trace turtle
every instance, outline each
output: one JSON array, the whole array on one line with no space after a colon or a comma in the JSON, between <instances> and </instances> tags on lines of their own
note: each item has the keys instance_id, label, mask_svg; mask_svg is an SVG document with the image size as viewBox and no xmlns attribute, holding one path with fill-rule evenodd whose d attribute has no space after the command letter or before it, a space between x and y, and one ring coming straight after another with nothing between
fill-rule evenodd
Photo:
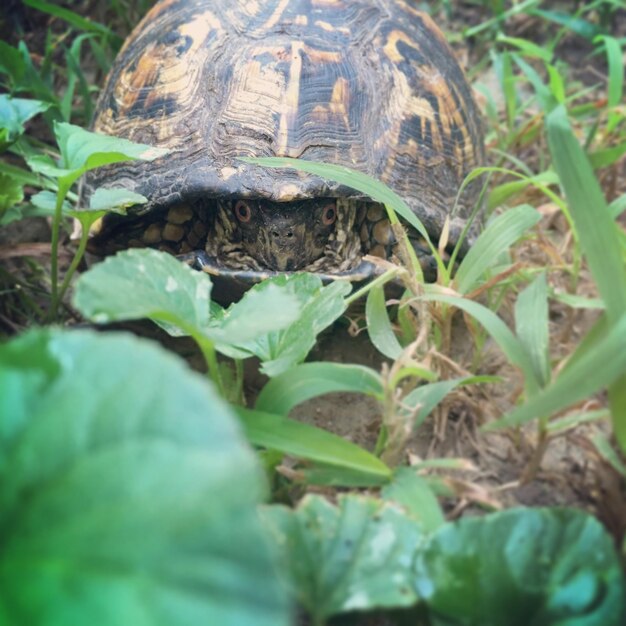
<instances>
[{"instance_id":1,"label":"turtle","mask_svg":"<svg viewBox=\"0 0 626 626\"><path fill-rule=\"evenodd\" d=\"M310 271L332 278L364 279L376 273L378 266L363 259L395 257L396 243L384 206L352 188L295 170L265 168L241 158L277 156L342 165L377 178L402 197L436 242L447 223L448 247L455 246L479 200L480 185L475 180L458 193L466 176L484 162L484 143L480 114L465 76L439 27L409 0L159 0L135 28L119 52L97 103L93 131L169 149L169 154L150 162L135 161L106 166L89 173L80 195L85 205L96 188L125 188L145 196L147 202L131 207L125 215L108 214L91 229L91 253L106 255L127 247L154 247L175 254L203 271L247 284L278 273ZM408 235L430 275L433 265L430 250L413 232ZM470 247L481 221L476 219L462 240L461 255Z\"/></svg>"}]
</instances>

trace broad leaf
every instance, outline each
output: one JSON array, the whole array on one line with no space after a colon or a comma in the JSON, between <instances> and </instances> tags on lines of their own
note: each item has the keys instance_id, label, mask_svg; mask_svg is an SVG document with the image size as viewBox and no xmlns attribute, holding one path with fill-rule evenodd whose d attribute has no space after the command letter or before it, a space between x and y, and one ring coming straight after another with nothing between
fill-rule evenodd
<instances>
[{"instance_id":1,"label":"broad leaf","mask_svg":"<svg viewBox=\"0 0 626 626\"><path fill-rule=\"evenodd\" d=\"M36 100L32 100L19 98L13 98L6 94L0 94L0 129L6 132L0 134L0 150L5 148L16 140L24 131L24 123L39 113L46 111L50 106L50 104Z\"/></svg>"},{"instance_id":2,"label":"broad leaf","mask_svg":"<svg viewBox=\"0 0 626 626\"><path fill-rule=\"evenodd\" d=\"M204 332L218 343L217 349L225 354L238 358L246 358L251 354L238 348L245 342L263 341L269 334L286 328L297 321L302 313L304 302L294 294L291 286L282 280L268 279L254 286L237 302L224 309L214 303L210 325Z\"/></svg>"},{"instance_id":3,"label":"broad leaf","mask_svg":"<svg viewBox=\"0 0 626 626\"><path fill-rule=\"evenodd\" d=\"M276 544L282 549L286 576L300 605L311 615L315 624L320 624L328 617L344 612L373 609L379 607L406 607L414 604L418 597L413 589L412 560L423 539L419 525L392 506L375 499L351 495L339 497L338 506L334 506L319 496L306 496L295 511L280 506L266 507L262 512L266 524L274 535Z\"/></svg>"},{"instance_id":4,"label":"broad leaf","mask_svg":"<svg viewBox=\"0 0 626 626\"><path fill-rule=\"evenodd\" d=\"M124 213L126 209L132 206L147 203L147 197L124 188L116 188L108 189L98 188L90 198L89 205L89 209L98 211L102 210L113 211Z\"/></svg>"},{"instance_id":5,"label":"broad leaf","mask_svg":"<svg viewBox=\"0 0 626 626\"><path fill-rule=\"evenodd\" d=\"M8 175L0 173L0 218L2 217L5 211L6 211L23 200L23 188L21 184Z\"/></svg>"},{"instance_id":6,"label":"broad leaf","mask_svg":"<svg viewBox=\"0 0 626 626\"><path fill-rule=\"evenodd\" d=\"M235 337L229 339L229 344L218 341L215 348L225 354L234 358L244 358L256 355L262 362L262 371L269 376L276 376L285 372L295 365L303 361L315 343L318 334L343 314L346 308L344 297L351 291L351 285L344 281L336 281L324 286L319 276L307 273L299 273L292 275L282 275L272 279L269 283L280 287L284 293L296 298L300 307L299 317L286 328L263 335L253 340L237 341ZM280 309L274 302L272 314Z\"/></svg>"},{"instance_id":7,"label":"broad leaf","mask_svg":"<svg viewBox=\"0 0 626 626\"><path fill-rule=\"evenodd\" d=\"M273 573L274 560L254 509L264 494L259 468L240 435L233 414L201 376L190 371L183 362L150 343L125 334L103 334L81 331L34 331L0 348L0 619L0 623L36 626L101 626L170 624L287 625L284 596Z\"/></svg>"},{"instance_id":8,"label":"broad leaf","mask_svg":"<svg viewBox=\"0 0 626 626\"><path fill-rule=\"evenodd\" d=\"M454 524L447 524L434 534L416 560L417 590L430 607L434 626L530 626L606 626L626 623L626 598L622 570L611 539L598 521L584 512L565 509L514 509L480 518L465 518Z\"/></svg>"},{"instance_id":9,"label":"broad leaf","mask_svg":"<svg viewBox=\"0 0 626 626\"><path fill-rule=\"evenodd\" d=\"M386 501L390 501L402 506L411 517L418 521L423 531L429 533L434 531L446 522L441 508L433 492L425 479L418 475L416 468L402 467L396 471L390 484L385 486L381 491L381 495Z\"/></svg>"},{"instance_id":10,"label":"broad leaf","mask_svg":"<svg viewBox=\"0 0 626 626\"><path fill-rule=\"evenodd\" d=\"M55 123L55 133L62 157L62 167L73 171L77 170L86 171L105 165L132 159L152 160L167 154L169 150L136 143L120 138L95 133L68 123Z\"/></svg>"},{"instance_id":11,"label":"broad leaf","mask_svg":"<svg viewBox=\"0 0 626 626\"><path fill-rule=\"evenodd\" d=\"M149 249L131 249L108 258L81 275L76 284L73 302L75 307L86 317L97 323L147 318L152 319L173 335L188 334L209 324L209 300L212 285L207 275L193 270L169 254Z\"/></svg>"}]
</instances>

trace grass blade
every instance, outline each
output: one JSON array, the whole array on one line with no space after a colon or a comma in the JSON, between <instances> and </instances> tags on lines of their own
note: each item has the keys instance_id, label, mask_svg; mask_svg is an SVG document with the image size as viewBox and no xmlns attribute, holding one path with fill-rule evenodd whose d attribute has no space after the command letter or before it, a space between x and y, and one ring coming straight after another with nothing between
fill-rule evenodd
<instances>
[{"instance_id":1,"label":"grass blade","mask_svg":"<svg viewBox=\"0 0 626 626\"><path fill-rule=\"evenodd\" d=\"M498 260L502 253L506 252L510 247L514 243L540 220L540 213L529 205L521 205L502 214L492 221L482 233L467 253L460 265L455 278L457 291L462 294L466 294L476 287L478 279Z\"/></svg>"},{"instance_id":2,"label":"grass blade","mask_svg":"<svg viewBox=\"0 0 626 626\"><path fill-rule=\"evenodd\" d=\"M519 295L515 308L516 335L525 347L532 361L536 377L542 387L548 384L550 376L549 341L548 308L548 298L546 275L542 274Z\"/></svg>"},{"instance_id":3,"label":"grass blade","mask_svg":"<svg viewBox=\"0 0 626 626\"><path fill-rule=\"evenodd\" d=\"M483 326L506 355L510 363L520 368L524 376L527 392L531 395L539 389L539 384L535 374L532 362L524 346L501 319L492 311L479 303L457 296L447 295L431 291L420 298L424 300L441 302L463 310L474 318Z\"/></svg>"},{"instance_id":4,"label":"grass blade","mask_svg":"<svg viewBox=\"0 0 626 626\"><path fill-rule=\"evenodd\" d=\"M255 410L238 408L236 409L247 438L252 444L281 452L299 458L356 471L368 475L390 479L392 474L390 469L378 458L355 444L322 429L281 416Z\"/></svg>"},{"instance_id":5,"label":"grass blade","mask_svg":"<svg viewBox=\"0 0 626 626\"><path fill-rule=\"evenodd\" d=\"M626 314L626 276L618 229L610 212L598 182L582 149L573 133L564 106L559 106L547 116L548 141L554 164L567 198L580 243L601 296L606 304L606 314L609 324L616 324ZM609 389L609 397L613 418L614 430L622 448L626 451L626 374L622 374Z\"/></svg>"},{"instance_id":6,"label":"grass blade","mask_svg":"<svg viewBox=\"0 0 626 626\"><path fill-rule=\"evenodd\" d=\"M554 383L503 418L484 426L485 431L519 425L536 418L546 416L582 400L624 376L626 370L626 314L619 322L610 329L607 335L582 357L576 360L575 364L563 371Z\"/></svg>"}]
</instances>

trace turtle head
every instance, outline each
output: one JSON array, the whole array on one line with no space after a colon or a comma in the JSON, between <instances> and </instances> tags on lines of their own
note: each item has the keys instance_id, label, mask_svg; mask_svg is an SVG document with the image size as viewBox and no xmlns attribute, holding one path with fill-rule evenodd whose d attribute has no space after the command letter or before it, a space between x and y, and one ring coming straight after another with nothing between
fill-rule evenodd
<instances>
[{"instance_id":1,"label":"turtle head","mask_svg":"<svg viewBox=\"0 0 626 626\"><path fill-rule=\"evenodd\" d=\"M282 203L256 199L236 200L232 206L233 215L239 232L242 247L246 254L255 259L263 266L275 271L294 271L305 267L323 255L330 235L336 227L337 215L336 200L327 198Z\"/></svg>"}]
</instances>

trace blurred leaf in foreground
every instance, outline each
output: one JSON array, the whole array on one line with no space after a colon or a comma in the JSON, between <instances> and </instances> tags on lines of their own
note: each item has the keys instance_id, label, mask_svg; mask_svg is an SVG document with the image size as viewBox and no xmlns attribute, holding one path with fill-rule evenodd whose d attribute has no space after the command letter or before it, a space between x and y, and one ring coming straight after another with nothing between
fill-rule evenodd
<instances>
[{"instance_id":1,"label":"blurred leaf in foreground","mask_svg":"<svg viewBox=\"0 0 626 626\"><path fill-rule=\"evenodd\" d=\"M134 626L210 624L286 626L285 600L273 573L274 561L254 510L265 492L253 454L243 442L232 414L207 382L177 359L147 342L122 334L98 334L89 332L34 331L0 347L0 623L56 626L111 625L130 624Z\"/></svg>"}]
</instances>

